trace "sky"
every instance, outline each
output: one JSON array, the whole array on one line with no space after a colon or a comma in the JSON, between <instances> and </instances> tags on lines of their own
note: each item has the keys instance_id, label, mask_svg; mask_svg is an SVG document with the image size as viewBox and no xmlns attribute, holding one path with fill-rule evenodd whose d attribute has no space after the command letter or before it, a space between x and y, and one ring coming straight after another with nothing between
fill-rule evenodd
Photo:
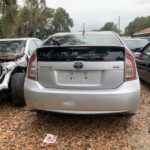
<instances>
[{"instance_id":1,"label":"sky","mask_svg":"<svg viewBox=\"0 0 150 150\"><path fill-rule=\"evenodd\" d=\"M90 31L94 29L99 29L107 22L112 21L116 24L118 24L118 19L120 15L121 21L121 28L123 31L128 24L128 23L138 16L146 16L150 15L150 0L46 0L46 3L48 7L55 8L61 7L65 8L74 22L74 26L71 31L77 31L82 30L83 24L84 23L85 23L85 27L87 31Z\"/></svg>"}]
</instances>

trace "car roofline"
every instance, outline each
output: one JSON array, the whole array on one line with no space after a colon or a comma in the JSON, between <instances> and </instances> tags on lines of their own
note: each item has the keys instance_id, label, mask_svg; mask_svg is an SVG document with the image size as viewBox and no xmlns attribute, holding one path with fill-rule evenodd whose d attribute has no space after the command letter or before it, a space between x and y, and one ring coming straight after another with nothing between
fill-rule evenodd
<instances>
[{"instance_id":1,"label":"car roofline","mask_svg":"<svg viewBox=\"0 0 150 150\"><path fill-rule=\"evenodd\" d=\"M57 36L60 35L58 36L70 35L75 34L79 35L84 33L82 32L58 32L60 33L56 33L51 36ZM110 31L92 31L90 32L85 32L85 34L90 34L88 35L93 34L111 34L111 35L115 33L116 32Z\"/></svg>"},{"instance_id":2,"label":"car roofline","mask_svg":"<svg viewBox=\"0 0 150 150\"><path fill-rule=\"evenodd\" d=\"M36 38L3 38L5 39L0 39L0 41L21 41L25 40L38 39Z\"/></svg>"},{"instance_id":3,"label":"car roofline","mask_svg":"<svg viewBox=\"0 0 150 150\"><path fill-rule=\"evenodd\" d=\"M140 40L138 41L143 40L141 41L147 40L148 42L148 39L138 38L131 38L127 39L123 39L126 41L128 40L131 41L135 41Z\"/></svg>"},{"instance_id":4,"label":"car roofline","mask_svg":"<svg viewBox=\"0 0 150 150\"><path fill-rule=\"evenodd\" d=\"M117 46L124 46L125 48L125 44L124 43L120 38L116 32L112 31L93 31L91 32L85 32L85 35L90 35L94 34L101 35L101 34L112 35L116 36L121 43L123 45L119 45L115 44L113 45L113 44L109 46L114 46L114 45ZM49 38L57 36L73 35L81 35L84 33L82 32L59 32L61 33L56 33L50 36L46 39L45 39L43 43L49 39ZM106 45L92 45L95 46L108 46ZM75 46L77 46L76 44Z\"/></svg>"}]
</instances>

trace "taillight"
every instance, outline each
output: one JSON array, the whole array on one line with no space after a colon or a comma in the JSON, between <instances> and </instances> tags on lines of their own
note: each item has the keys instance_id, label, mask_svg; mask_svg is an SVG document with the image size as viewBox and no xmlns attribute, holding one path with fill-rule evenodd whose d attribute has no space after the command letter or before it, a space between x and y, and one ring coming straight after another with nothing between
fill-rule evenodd
<instances>
[{"instance_id":1,"label":"taillight","mask_svg":"<svg viewBox=\"0 0 150 150\"><path fill-rule=\"evenodd\" d=\"M33 80L37 80L37 56L35 52L34 52L31 57L29 61L28 66L27 78Z\"/></svg>"},{"instance_id":2,"label":"taillight","mask_svg":"<svg viewBox=\"0 0 150 150\"><path fill-rule=\"evenodd\" d=\"M137 54L139 55L135 56L135 58L140 60L144 60L144 55L142 54Z\"/></svg>"},{"instance_id":3,"label":"taillight","mask_svg":"<svg viewBox=\"0 0 150 150\"><path fill-rule=\"evenodd\" d=\"M131 54L127 52L126 56L125 65L125 81L127 81L136 80L136 66L134 58Z\"/></svg>"}]
</instances>

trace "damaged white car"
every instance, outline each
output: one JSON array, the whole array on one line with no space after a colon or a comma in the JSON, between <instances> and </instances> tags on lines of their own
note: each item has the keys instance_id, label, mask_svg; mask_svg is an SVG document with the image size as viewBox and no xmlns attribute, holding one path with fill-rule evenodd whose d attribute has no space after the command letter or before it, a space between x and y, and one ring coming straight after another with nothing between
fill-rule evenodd
<instances>
[{"instance_id":1,"label":"damaged white car","mask_svg":"<svg viewBox=\"0 0 150 150\"><path fill-rule=\"evenodd\" d=\"M12 102L16 105L24 105L25 103L23 91L24 79L26 72L28 60L29 60L30 56L36 49L38 47L42 44L42 41L36 38L20 38L16 39L0 39L0 100L1 100L9 95L11 95L12 99Z\"/></svg>"}]
</instances>

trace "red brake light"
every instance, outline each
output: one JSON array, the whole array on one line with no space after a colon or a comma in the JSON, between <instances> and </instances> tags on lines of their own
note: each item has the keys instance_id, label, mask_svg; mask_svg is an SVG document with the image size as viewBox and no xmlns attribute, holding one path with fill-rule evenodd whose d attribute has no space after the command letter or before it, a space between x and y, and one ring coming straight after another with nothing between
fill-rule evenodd
<instances>
[{"instance_id":1,"label":"red brake light","mask_svg":"<svg viewBox=\"0 0 150 150\"><path fill-rule=\"evenodd\" d=\"M125 81L126 81L136 80L137 76L136 78L136 70L137 72L136 67L136 66L134 58L131 54L127 52L125 63Z\"/></svg>"},{"instance_id":2,"label":"red brake light","mask_svg":"<svg viewBox=\"0 0 150 150\"><path fill-rule=\"evenodd\" d=\"M143 54L138 54L136 57L136 59L144 60L144 58Z\"/></svg>"},{"instance_id":3,"label":"red brake light","mask_svg":"<svg viewBox=\"0 0 150 150\"><path fill-rule=\"evenodd\" d=\"M28 70L27 75L28 79L35 80L37 80L37 56L35 52L34 52L31 57L28 64Z\"/></svg>"}]
</instances>

